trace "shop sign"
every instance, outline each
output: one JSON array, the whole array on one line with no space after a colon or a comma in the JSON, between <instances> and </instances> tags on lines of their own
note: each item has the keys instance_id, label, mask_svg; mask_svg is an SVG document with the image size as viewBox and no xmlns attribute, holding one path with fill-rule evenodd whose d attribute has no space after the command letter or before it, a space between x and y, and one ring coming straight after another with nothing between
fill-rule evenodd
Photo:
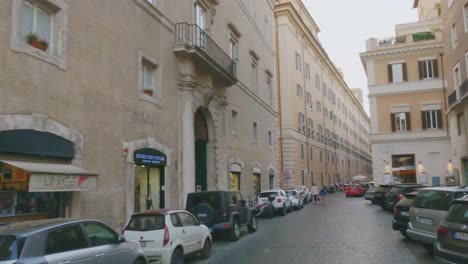
<instances>
[{"instance_id":1,"label":"shop sign","mask_svg":"<svg viewBox=\"0 0 468 264\"><path fill-rule=\"evenodd\" d=\"M151 149L147 148L145 149L141 149L134 152L134 162L136 165L161 166L165 166L167 161L167 156L162 153L161 152L154 149Z\"/></svg>"},{"instance_id":2,"label":"shop sign","mask_svg":"<svg viewBox=\"0 0 468 264\"><path fill-rule=\"evenodd\" d=\"M93 190L97 190L97 176L75 175L65 175L43 174L30 174L29 190L30 192L49 191L76 191Z\"/></svg>"}]
</instances>

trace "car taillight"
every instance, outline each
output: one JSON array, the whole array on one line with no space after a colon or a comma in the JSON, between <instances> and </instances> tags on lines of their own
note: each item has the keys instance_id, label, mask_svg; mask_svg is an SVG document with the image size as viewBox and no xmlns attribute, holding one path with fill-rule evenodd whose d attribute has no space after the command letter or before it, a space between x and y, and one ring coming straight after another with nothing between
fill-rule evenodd
<instances>
[{"instance_id":1,"label":"car taillight","mask_svg":"<svg viewBox=\"0 0 468 264\"><path fill-rule=\"evenodd\" d=\"M165 225L164 231L164 235L163 246L166 246L168 243L170 238L169 233L169 229L167 225Z\"/></svg>"},{"instance_id":2,"label":"car taillight","mask_svg":"<svg viewBox=\"0 0 468 264\"><path fill-rule=\"evenodd\" d=\"M399 213L399 211L397 207L394 207L393 210L394 217L397 217Z\"/></svg>"},{"instance_id":3,"label":"car taillight","mask_svg":"<svg viewBox=\"0 0 468 264\"><path fill-rule=\"evenodd\" d=\"M281 203L282 199L281 201L281 198L277 198L276 201L277 203Z\"/></svg>"},{"instance_id":4,"label":"car taillight","mask_svg":"<svg viewBox=\"0 0 468 264\"><path fill-rule=\"evenodd\" d=\"M404 195L400 194L399 193L396 197L396 198L398 201L404 198Z\"/></svg>"},{"instance_id":5,"label":"car taillight","mask_svg":"<svg viewBox=\"0 0 468 264\"><path fill-rule=\"evenodd\" d=\"M439 236L443 236L448 234L449 232L448 228L444 226L439 226L437 230L438 237Z\"/></svg>"}]
</instances>

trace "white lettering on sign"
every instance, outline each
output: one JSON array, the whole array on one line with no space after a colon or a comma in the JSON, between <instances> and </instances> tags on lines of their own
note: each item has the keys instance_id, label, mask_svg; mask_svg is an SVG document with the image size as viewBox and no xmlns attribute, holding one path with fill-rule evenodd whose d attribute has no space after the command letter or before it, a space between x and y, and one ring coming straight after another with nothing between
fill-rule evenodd
<instances>
[{"instance_id":1,"label":"white lettering on sign","mask_svg":"<svg viewBox=\"0 0 468 264\"><path fill-rule=\"evenodd\" d=\"M97 176L64 175L44 175L32 174L30 178L29 191L69 191L92 190L97 190Z\"/></svg>"}]
</instances>

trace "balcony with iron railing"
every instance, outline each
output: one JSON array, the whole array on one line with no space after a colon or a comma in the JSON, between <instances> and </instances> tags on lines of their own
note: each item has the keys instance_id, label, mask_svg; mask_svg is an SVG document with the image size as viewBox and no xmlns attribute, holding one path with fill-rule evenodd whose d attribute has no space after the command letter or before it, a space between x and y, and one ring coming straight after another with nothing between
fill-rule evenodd
<instances>
[{"instance_id":1,"label":"balcony with iron railing","mask_svg":"<svg viewBox=\"0 0 468 264\"><path fill-rule=\"evenodd\" d=\"M174 52L191 56L197 63L200 62L200 65L205 67L214 74L213 77L218 80L226 86L231 86L237 82L237 66L235 61L203 30L195 24L181 23L177 23L175 26L176 40L175 38Z\"/></svg>"},{"instance_id":2,"label":"balcony with iron railing","mask_svg":"<svg viewBox=\"0 0 468 264\"><path fill-rule=\"evenodd\" d=\"M456 89L448 96L448 102L449 108L450 108L462 101L466 96L468 93L468 79L467 79Z\"/></svg>"}]
</instances>

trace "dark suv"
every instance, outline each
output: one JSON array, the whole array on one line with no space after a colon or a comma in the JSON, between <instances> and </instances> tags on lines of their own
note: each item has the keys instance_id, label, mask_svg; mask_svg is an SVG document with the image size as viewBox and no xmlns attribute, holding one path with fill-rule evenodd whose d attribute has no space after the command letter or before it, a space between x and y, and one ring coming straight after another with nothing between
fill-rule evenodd
<instances>
[{"instance_id":1,"label":"dark suv","mask_svg":"<svg viewBox=\"0 0 468 264\"><path fill-rule=\"evenodd\" d=\"M206 191L204 192L189 193L187 196L186 210L190 212L197 217L200 222L209 228L212 233L223 231L228 233L230 239L234 241L238 240L240 237L240 228L245 225L247 226L249 232L252 233L256 231L257 225L256 213L254 208L247 207L246 202L238 191Z\"/></svg>"},{"instance_id":2,"label":"dark suv","mask_svg":"<svg viewBox=\"0 0 468 264\"><path fill-rule=\"evenodd\" d=\"M397 204L403 197L404 199L404 195L408 193L421 190L425 186L418 184L396 184L392 186L392 188L385 194L385 199L381 205L382 209L387 210L393 210L393 206Z\"/></svg>"}]
</instances>

